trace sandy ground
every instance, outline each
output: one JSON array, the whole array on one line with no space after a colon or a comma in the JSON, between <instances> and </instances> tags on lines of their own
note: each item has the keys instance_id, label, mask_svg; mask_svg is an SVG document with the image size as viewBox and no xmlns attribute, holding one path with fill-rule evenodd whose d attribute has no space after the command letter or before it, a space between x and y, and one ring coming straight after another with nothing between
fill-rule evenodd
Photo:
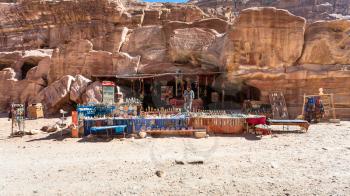
<instances>
[{"instance_id":1,"label":"sandy ground","mask_svg":"<svg viewBox=\"0 0 350 196\"><path fill-rule=\"evenodd\" d=\"M116 139L106 142L85 142L80 139L56 137L59 134L52 134L42 133L32 136L8 139L10 123L4 118L0 118L0 195L177 195L311 195L350 195L350 122L341 122L341 124L322 124L312 125L307 134L293 133L276 134L272 136L266 136L260 139L252 135L244 135L232 137L211 137L204 139L183 138L179 137L135 139L127 139L123 141ZM27 129L35 129L59 120L57 119L43 119L32 121L27 121ZM186 162L193 160L203 160L204 164L193 165ZM155 173L160 170L163 175L159 178ZM176 160L185 162L184 166L175 162Z\"/></svg>"}]
</instances>

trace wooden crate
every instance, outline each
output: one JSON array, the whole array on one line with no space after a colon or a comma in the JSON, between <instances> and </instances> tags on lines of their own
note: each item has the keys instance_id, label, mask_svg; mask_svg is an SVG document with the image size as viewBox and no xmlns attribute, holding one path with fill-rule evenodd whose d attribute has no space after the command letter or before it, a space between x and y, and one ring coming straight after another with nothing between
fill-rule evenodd
<instances>
[{"instance_id":1,"label":"wooden crate","mask_svg":"<svg viewBox=\"0 0 350 196\"><path fill-rule=\"evenodd\" d=\"M28 118L31 119L43 118L44 116L43 108L42 104L38 103L39 104L33 104L29 106L28 107Z\"/></svg>"}]
</instances>

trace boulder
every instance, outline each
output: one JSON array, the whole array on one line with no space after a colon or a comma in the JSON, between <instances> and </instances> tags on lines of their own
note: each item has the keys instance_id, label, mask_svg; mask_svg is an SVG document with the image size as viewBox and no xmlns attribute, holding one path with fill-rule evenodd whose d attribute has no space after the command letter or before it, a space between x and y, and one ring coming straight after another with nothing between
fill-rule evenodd
<instances>
[{"instance_id":1,"label":"boulder","mask_svg":"<svg viewBox=\"0 0 350 196\"><path fill-rule=\"evenodd\" d=\"M36 97L35 95L34 101L37 103L43 103L44 108L47 113L51 114L58 111L58 110L69 103L69 98L71 86L75 79L75 78L69 75L67 75L54 82L47 87L40 91L40 92Z\"/></svg>"},{"instance_id":2,"label":"boulder","mask_svg":"<svg viewBox=\"0 0 350 196\"><path fill-rule=\"evenodd\" d=\"M98 81L94 82L87 87L85 92L82 96L82 100L84 104L93 103L101 103L102 101L102 83Z\"/></svg>"},{"instance_id":3,"label":"boulder","mask_svg":"<svg viewBox=\"0 0 350 196\"><path fill-rule=\"evenodd\" d=\"M312 64L325 65L346 64L350 64L350 38L349 34L350 30L350 20L336 20L334 21L322 21L316 22L308 26L306 30L305 37L305 46L304 51L302 57L299 62L299 64Z\"/></svg>"},{"instance_id":4,"label":"boulder","mask_svg":"<svg viewBox=\"0 0 350 196\"><path fill-rule=\"evenodd\" d=\"M70 100L76 103L82 103L81 97L82 95L85 91L87 87L91 82L92 81L88 79L81 75L77 75L71 86L70 91Z\"/></svg>"}]
</instances>

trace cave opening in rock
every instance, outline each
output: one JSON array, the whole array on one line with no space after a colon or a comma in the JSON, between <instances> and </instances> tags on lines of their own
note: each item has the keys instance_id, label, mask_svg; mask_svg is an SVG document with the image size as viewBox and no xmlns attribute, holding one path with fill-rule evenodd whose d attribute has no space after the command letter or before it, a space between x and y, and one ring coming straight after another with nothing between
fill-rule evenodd
<instances>
[{"instance_id":1,"label":"cave opening in rock","mask_svg":"<svg viewBox=\"0 0 350 196\"><path fill-rule=\"evenodd\" d=\"M259 89L255 87L245 84L243 84L241 90L237 92L238 102L243 104L244 100L248 100L259 101L261 96L261 93Z\"/></svg>"},{"instance_id":2,"label":"cave opening in rock","mask_svg":"<svg viewBox=\"0 0 350 196\"><path fill-rule=\"evenodd\" d=\"M216 88L212 89L211 96L211 104L207 107L210 107L207 109L212 109L231 110L235 111L240 112L242 108L245 101L247 100L256 101L260 101L261 96L261 92L258 88L248 85L243 82L238 84L224 87L222 88Z\"/></svg>"},{"instance_id":3,"label":"cave opening in rock","mask_svg":"<svg viewBox=\"0 0 350 196\"><path fill-rule=\"evenodd\" d=\"M26 63L25 61L21 68L21 79L25 79L29 70L37 66L37 64L33 62L27 61Z\"/></svg>"},{"instance_id":4,"label":"cave opening in rock","mask_svg":"<svg viewBox=\"0 0 350 196\"><path fill-rule=\"evenodd\" d=\"M0 71L1 71L6 68L10 68L11 66L11 65L3 63L0 63Z\"/></svg>"}]
</instances>

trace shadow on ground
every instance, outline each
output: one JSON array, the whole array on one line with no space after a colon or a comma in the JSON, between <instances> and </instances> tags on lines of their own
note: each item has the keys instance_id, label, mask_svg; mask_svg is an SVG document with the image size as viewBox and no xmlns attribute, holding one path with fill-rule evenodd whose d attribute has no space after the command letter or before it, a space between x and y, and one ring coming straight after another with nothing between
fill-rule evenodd
<instances>
[{"instance_id":1,"label":"shadow on ground","mask_svg":"<svg viewBox=\"0 0 350 196\"><path fill-rule=\"evenodd\" d=\"M115 137L111 136L93 135L89 135L84 137L77 141L81 143L87 142L94 143L104 142L108 142L112 141Z\"/></svg>"},{"instance_id":2,"label":"shadow on ground","mask_svg":"<svg viewBox=\"0 0 350 196\"><path fill-rule=\"evenodd\" d=\"M64 131L60 132L62 131L59 131L51 133L45 137L41 138L32 139L25 142L31 142L47 140L60 141L62 141L67 138L68 138L72 137L70 136L70 132Z\"/></svg>"}]
</instances>

